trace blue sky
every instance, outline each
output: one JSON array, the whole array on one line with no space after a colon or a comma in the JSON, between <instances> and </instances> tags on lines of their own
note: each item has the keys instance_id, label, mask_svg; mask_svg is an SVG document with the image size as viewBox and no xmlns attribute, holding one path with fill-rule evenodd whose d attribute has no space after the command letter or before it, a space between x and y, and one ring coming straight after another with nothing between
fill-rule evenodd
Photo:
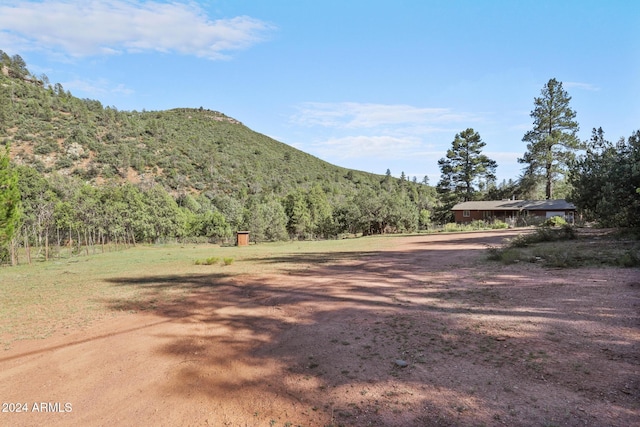
<instances>
[{"instance_id":1,"label":"blue sky","mask_svg":"<svg viewBox=\"0 0 640 427\"><path fill-rule=\"evenodd\" d=\"M640 2L625 0L410 1L256 0L164 1L121 0L0 0L0 50L21 55L34 75L46 74L51 83L60 83L77 97L95 99L121 110L161 110L179 107L204 107L232 116L256 131L340 166L374 173L426 177L435 185L441 175L437 165L458 132L470 127L479 132L486 145L483 152L498 162L498 180L519 177L522 167L516 161L527 149L521 138L532 126L533 101L549 78L557 78L572 98L571 106L577 113L581 140L589 139L593 127L603 127L607 139L614 141L640 128Z\"/></svg>"}]
</instances>

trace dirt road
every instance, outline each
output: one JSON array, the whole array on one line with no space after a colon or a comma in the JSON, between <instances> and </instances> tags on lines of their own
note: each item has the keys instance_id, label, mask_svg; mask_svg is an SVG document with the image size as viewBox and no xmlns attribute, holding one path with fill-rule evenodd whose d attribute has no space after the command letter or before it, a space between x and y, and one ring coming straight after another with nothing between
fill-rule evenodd
<instances>
[{"instance_id":1,"label":"dirt road","mask_svg":"<svg viewBox=\"0 0 640 427\"><path fill-rule=\"evenodd\" d=\"M112 279L116 285L141 287L154 308L140 313L127 301L102 301L122 313L87 329L41 340L20 342L0 354L0 425L15 426L49 425L94 426L146 425L163 426L328 426L473 426L481 425L538 426L640 426L640 278L637 269L606 268L553 270L532 264L507 266L484 261L486 243L496 244L512 232L501 232L422 236L399 239L394 249L358 255L338 253L330 260L320 254L293 255L269 261L294 263L300 268L278 275L245 275L222 279L211 276L153 276L140 279ZM168 300L155 297L168 286L184 289L180 298Z\"/></svg>"}]
</instances>

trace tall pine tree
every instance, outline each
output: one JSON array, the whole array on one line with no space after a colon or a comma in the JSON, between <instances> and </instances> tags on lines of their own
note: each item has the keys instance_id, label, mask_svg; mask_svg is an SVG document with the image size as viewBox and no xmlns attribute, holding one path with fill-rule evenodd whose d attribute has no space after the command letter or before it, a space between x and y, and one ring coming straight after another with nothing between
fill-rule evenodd
<instances>
[{"instance_id":1,"label":"tall pine tree","mask_svg":"<svg viewBox=\"0 0 640 427\"><path fill-rule=\"evenodd\" d=\"M553 184L559 175L566 175L568 164L575 159L575 151L582 147L576 134L580 128L575 120L576 114L569 106L571 98L563 88L562 83L553 78L547 82L541 92L541 96L534 99L534 109L530 115L533 119L533 129L524 134L523 141L527 143L527 151L522 158L518 159L519 163L527 164L525 171L525 177L528 181L543 179L546 187L545 194L547 199L553 199Z\"/></svg>"},{"instance_id":2,"label":"tall pine tree","mask_svg":"<svg viewBox=\"0 0 640 427\"><path fill-rule=\"evenodd\" d=\"M441 170L441 179L438 185L438 191L442 194L451 193L455 202L472 200L480 178L484 178L488 181L495 181L495 171L498 163L481 153L482 149L486 144L481 138L479 133L469 128L455 135L452 147L447 151L446 158L439 159L438 163Z\"/></svg>"}]
</instances>

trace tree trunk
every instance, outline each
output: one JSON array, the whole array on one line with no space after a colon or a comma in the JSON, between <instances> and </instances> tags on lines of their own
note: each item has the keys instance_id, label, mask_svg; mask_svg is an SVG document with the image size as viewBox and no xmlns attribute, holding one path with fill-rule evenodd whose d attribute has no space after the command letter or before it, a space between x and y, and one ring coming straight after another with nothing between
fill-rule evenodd
<instances>
[{"instance_id":1,"label":"tree trunk","mask_svg":"<svg viewBox=\"0 0 640 427\"><path fill-rule=\"evenodd\" d=\"M27 262L30 266L31 263L31 259L30 248L28 238L28 234L26 230L25 229L24 238L25 250L26 254Z\"/></svg>"},{"instance_id":2,"label":"tree trunk","mask_svg":"<svg viewBox=\"0 0 640 427\"><path fill-rule=\"evenodd\" d=\"M552 193L552 178L551 165L547 165L546 182L546 199L548 200L552 199L553 194Z\"/></svg>"},{"instance_id":3,"label":"tree trunk","mask_svg":"<svg viewBox=\"0 0 640 427\"><path fill-rule=\"evenodd\" d=\"M61 242L60 233L60 229L61 228L57 227L57 251L58 255L57 258L60 258L61 256Z\"/></svg>"},{"instance_id":4,"label":"tree trunk","mask_svg":"<svg viewBox=\"0 0 640 427\"><path fill-rule=\"evenodd\" d=\"M11 265L15 267L18 263L18 260L16 247L17 243L15 237L11 239L10 246Z\"/></svg>"}]
</instances>

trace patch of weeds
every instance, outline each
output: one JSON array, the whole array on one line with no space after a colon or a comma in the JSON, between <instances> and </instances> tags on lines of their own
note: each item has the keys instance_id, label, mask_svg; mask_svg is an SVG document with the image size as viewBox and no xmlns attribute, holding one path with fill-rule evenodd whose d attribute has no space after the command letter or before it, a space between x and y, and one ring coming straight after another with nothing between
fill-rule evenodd
<instances>
[{"instance_id":1,"label":"patch of weeds","mask_svg":"<svg viewBox=\"0 0 640 427\"><path fill-rule=\"evenodd\" d=\"M234 258L229 257L225 257L223 260L224 264L225 265L227 266L232 264L234 262Z\"/></svg>"},{"instance_id":2,"label":"patch of weeds","mask_svg":"<svg viewBox=\"0 0 640 427\"><path fill-rule=\"evenodd\" d=\"M489 253L488 259L494 261L499 261L506 265L514 264L521 261L522 256L519 250L508 247L499 247L489 246L487 249Z\"/></svg>"},{"instance_id":3,"label":"patch of weeds","mask_svg":"<svg viewBox=\"0 0 640 427\"><path fill-rule=\"evenodd\" d=\"M494 261L499 261L502 259L502 255L503 249L500 247L491 245L487 245L488 259Z\"/></svg>"},{"instance_id":4,"label":"patch of weeds","mask_svg":"<svg viewBox=\"0 0 640 427\"><path fill-rule=\"evenodd\" d=\"M546 267L559 268L570 268L593 265L597 266L608 265L618 267L629 267L634 268L640 266L640 245L627 237L623 239L616 239L609 235L600 235L593 232L579 232L573 227L569 225L558 227L541 226L533 232L520 234L502 246L487 246L487 259L508 264L524 262L538 263Z\"/></svg>"},{"instance_id":5,"label":"patch of weeds","mask_svg":"<svg viewBox=\"0 0 640 427\"><path fill-rule=\"evenodd\" d=\"M615 263L623 267L636 267L640 266L640 250L634 249L630 249L619 255Z\"/></svg>"},{"instance_id":6,"label":"patch of weeds","mask_svg":"<svg viewBox=\"0 0 640 427\"><path fill-rule=\"evenodd\" d=\"M572 365L574 370L578 372L581 372L587 375L590 375L591 371L582 364L582 363L577 362Z\"/></svg>"},{"instance_id":7,"label":"patch of weeds","mask_svg":"<svg viewBox=\"0 0 640 427\"><path fill-rule=\"evenodd\" d=\"M199 259L195 261L195 265L212 265L216 264L219 260L219 258L217 257L208 257L210 258L203 259Z\"/></svg>"},{"instance_id":8,"label":"patch of weeds","mask_svg":"<svg viewBox=\"0 0 640 427\"><path fill-rule=\"evenodd\" d=\"M513 247L526 247L532 244L544 242L550 242L562 240L570 240L576 238L576 233L574 228L570 225L566 225L561 227L554 227L544 226L536 228L533 233L522 234L518 235L510 241L508 246Z\"/></svg>"},{"instance_id":9,"label":"patch of weeds","mask_svg":"<svg viewBox=\"0 0 640 427\"><path fill-rule=\"evenodd\" d=\"M552 267L561 268L575 267L579 264L577 259L568 251L563 248L549 248L546 252L544 256L545 264Z\"/></svg>"}]
</instances>

